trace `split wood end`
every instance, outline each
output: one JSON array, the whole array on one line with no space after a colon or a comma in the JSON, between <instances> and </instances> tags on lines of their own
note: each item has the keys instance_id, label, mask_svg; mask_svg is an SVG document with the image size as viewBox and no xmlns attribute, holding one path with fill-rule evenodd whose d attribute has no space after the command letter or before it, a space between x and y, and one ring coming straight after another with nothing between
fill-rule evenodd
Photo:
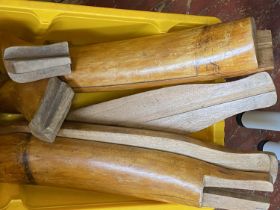
<instances>
[{"instance_id":1,"label":"split wood end","mask_svg":"<svg viewBox=\"0 0 280 210\"><path fill-rule=\"evenodd\" d=\"M58 78L54 77L49 80L48 85L43 98L40 106L38 110L29 124L30 129L32 134L41 140L49 142L53 142L71 106L72 100L74 96L74 92L66 83L59 80Z\"/></svg>"},{"instance_id":2,"label":"split wood end","mask_svg":"<svg viewBox=\"0 0 280 210\"><path fill-rule=\"evenodd\" d=\"M4 52L4 64L6 68L8 74L10 78L14 81L19 83L23 83L35 81L47 78L51 78L57 76L61 76L66 75L71 73L71 60L69 54L69 48L67 42L62 42L49 45L39 46L18 46L6 48Z\"/></svg>"},{"instance_id":3,"label":"split wood end","mask_svg":"<svg viewBox=\"0 0 280 210\"><path fill-rule=\"evenodd\" d=\"M263 196L256 195L248 192L237 191L232 189L218 188L204 188L203 196L202 201L202 206L205 207L218 208L232 210L257 210L255 209L261 210L265 210L269 209L270 206L269 199Z\"/></svg>"}]
</instances>

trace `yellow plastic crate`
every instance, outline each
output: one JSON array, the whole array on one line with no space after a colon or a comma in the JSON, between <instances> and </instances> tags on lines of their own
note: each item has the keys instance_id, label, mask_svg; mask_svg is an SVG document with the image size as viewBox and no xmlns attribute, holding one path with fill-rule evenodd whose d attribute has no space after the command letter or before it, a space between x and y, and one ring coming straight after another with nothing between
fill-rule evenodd
<instances>
[{"instance_id":1,"label":"yellow plastic crate","mask_svg":"<svg viewBox=\"0 0 280 210\"><path fill-rule=\"evenodd\" d=\"M72 45L77 45L118 40L161 33L188 28L218 23L220 20L213 17L208 17L170 14L124 10L59 4L48 3L29 1L16 1L0 0L0 31L10 32L25 40L29 41L35 44L63 41L68 40ZM169 204L123 196L97 192L73 190L60 188L36 186L31 186L11 184L0 184L0 209L16 210L33 209L65 209L69 210L78 209L113 209L117 210L122 209L138 210L142 209L165 210L196 210L196 208L181 205ZM76 107L82 106L107 100L140 91L138 90L84 94L79 94L74 101ZM224 140L224 122L220 122L200 132L193 134L194 137L222 145ZM0 114L0 122L10 121L20 117L20 115ZM4 70L3 66L0 66L1 70Z\"/></svg>"}]
</instances>

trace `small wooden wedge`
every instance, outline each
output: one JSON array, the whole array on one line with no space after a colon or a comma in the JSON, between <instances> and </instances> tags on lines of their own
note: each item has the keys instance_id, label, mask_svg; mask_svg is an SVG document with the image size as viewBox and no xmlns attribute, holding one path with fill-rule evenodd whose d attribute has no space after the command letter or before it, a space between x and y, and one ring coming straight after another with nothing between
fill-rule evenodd
<instances>
[{"instance_id":1,"label":"small wooden wedge","mask_svg":"<svg viewBox=\"0 0 280 210\"><path fill-rule=\"evenodd\" d=\"M70 109L74 95L73 91L66 83L55 77L54 78L41 80L29 83L16 83L12 81L9 81L3 84L0 89L0 108L2 112L9 112L11 108L15 107L18 111L22 113L29 122L29 126L31 133L40 139L49 142L53 142L59 129ZM33 93L35 89L37 93Z\"/></svg>"},{"instance_id":2,"label":"small wooden wedge","mask_svg":"<svg viewBox=\"0 0 280 210\"><path fill-rule=\"evenodd\" d=\"M16 46L10 47L5 49L3 58L5 67L9 76L13 81L21 83L31 82L43 79L66 75L71 73L71 63L68 44L67 42L62 42L49 45L37 46Z\"/></svg>"},{"instance_id":3,"label":"small wooden wedge","mask_svg":"<svg viewBox=\"0 0 280 210\"><path fill-rule=\"evenodd\" d=\"M40 106L39 107L34 114L29 124L29 127L32 134L38 138L45 141L50 142L54 141L55 138L70 109L74 95L73 91L66 83L61 81L58 78L54 77L48 80L48 84L43 97L40 102Z\"/></svg>"}]
</instances>

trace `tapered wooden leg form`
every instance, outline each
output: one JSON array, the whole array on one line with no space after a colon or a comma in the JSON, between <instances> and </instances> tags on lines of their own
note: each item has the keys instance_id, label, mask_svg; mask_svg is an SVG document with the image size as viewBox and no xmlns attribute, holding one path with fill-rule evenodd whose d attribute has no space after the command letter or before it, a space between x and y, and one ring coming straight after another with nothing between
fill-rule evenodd
<instances>
[{"instance_id":1,"label":"tapered wooden leg form","mask_svg":"<svg viewBox=\"0 0 280 210\"><path fill-rule=\"evenodd\" d=\"M238 189L259 190L272 191L273 187L271 176L267 173L246 172L238 170L228 169L185 156L176 154L148 149L112 144L86 141L64 138L59 137L53 144L45 143L36 139L28 134L14 134L12 135L1 135L0 160L0 166L1 170L0 177L0 182L10 182L68 187L117 193L155 200L190 205L199 207L210 204L211 198L207 197L203 199L204 194L203 190L208 187L212 187ZM245 205L243 209L249 209Z\"/></svg>"}]
</instances>

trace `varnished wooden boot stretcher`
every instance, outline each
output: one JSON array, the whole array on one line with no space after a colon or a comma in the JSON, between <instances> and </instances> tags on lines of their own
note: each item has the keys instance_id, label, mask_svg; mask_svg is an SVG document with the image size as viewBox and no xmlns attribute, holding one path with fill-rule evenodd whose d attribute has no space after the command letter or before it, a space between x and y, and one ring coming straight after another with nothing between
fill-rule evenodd
<instances>
[{"instance_id":1,"label":"varnished wooden boot stretcher","mask_svg":"<svg viewBox=\"0 0 280 210\"><path fill-rule=\"evenodd\" d=\"M10 134L1 136L0 147L0 169L6 173L0 173L0 182L47 185L67 187L116 193L154 200L202 207L205 206L214 208L235 209L268 209L270 202L257 200L257 198L241 197L231 189L240 189L272 192L273 188L273 181L269 173L263 172L249 172L231 169L212 164L187 156L150 149L113 144L58 137L54 143L50 144L39 141L29 134Z\"/></svg>"}]
</instances>

